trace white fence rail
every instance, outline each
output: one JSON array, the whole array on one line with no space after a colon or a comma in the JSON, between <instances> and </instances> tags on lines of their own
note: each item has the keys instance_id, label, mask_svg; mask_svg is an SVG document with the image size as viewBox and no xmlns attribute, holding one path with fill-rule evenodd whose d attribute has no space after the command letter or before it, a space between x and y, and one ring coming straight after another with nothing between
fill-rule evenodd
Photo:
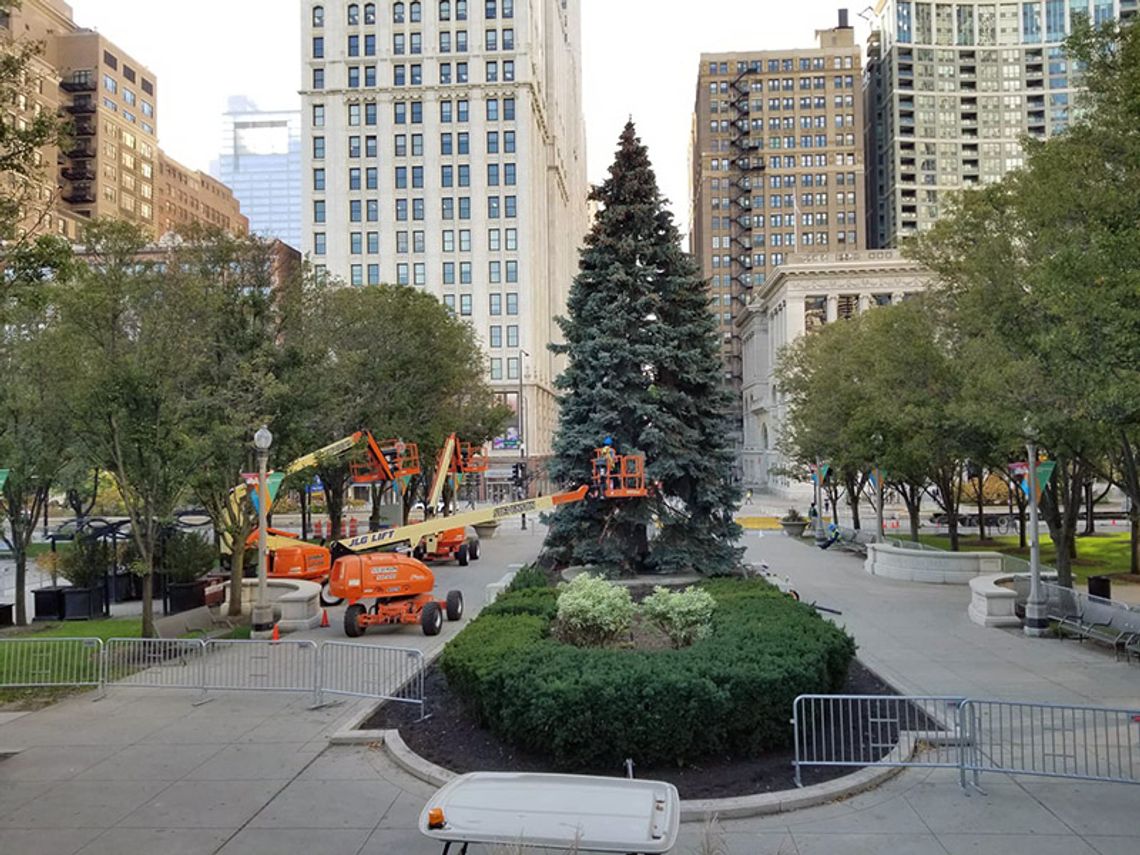
<instances>
[{"instance_id":1,"label":"white fence rail","mask_svg":"<svg viewBox=\"0 0 1140 855\"><path fill-rule=\"evenodd\" d=\"M0 686L9 687L102 686L103 641L97 638L63 638L59 639L0 639Z\"/></svg>"},{"instance_id":2,"label":"white fence rail","mask_svg":"<svg viewBox=\"0 0 1140 855\"><path fill-rule=\"evenodd\" d=\"M802 787L802 766L883 766L900 767L913 766L958 768L960 761L958 743L958 706L963 698L934 696L801 695L795 699L793 709L793 732L795 748L795 783Z\"/></svg>"},{"instance_id":3,"label":"white fence rail","mask_svg":"<svg viewBox=\"0 0 1140 855\"><path fill-rule=\"evenodd\" d=\"M422 715L424 703L424 657L422 651L408 648L383 647L356 643L326 642L321 645L319 665L320 677L320 692L360 697L375 698L420 706Z\"/></svg>"},{"instance_id":4,"label":"white fence rail","mask_svg":"<svg viewBox=\"0 0 1140 855\"><path fill-rule=\"evenodd\" d=\"M976 788L981 772L992 772L1140 784L1140 709L1132 709L944 697L904 696L802 695L794 701L795 781L802 787L802 766L869 766L958 768L963 789L970 774Z\"/></svg>"},{"instance_id":5,"label":"white fence rail","mask_svg":"<svg viewBox=\"0 0 1140 855\"><path fill-rule=\"evenodd\" d=\"M104 644L102 677L104 684L111 682L121 685L158 688L202 688L203 673L202 669L203 655L202 641L194 639L160 639L118 638L109 640Z\"/></svg>"},{"instance_id":6,"label":"white fence rail","mask_svg":"<svg viewBox=\"0 0 1140 855\"><path fill-rule=\"evenodd\" d=\"M315 704L321 703L325 694L386 700L419 706L422 716L424 708L424 654L416 649L354 643L289 640L114 639L76 638L72 639L0 639L0 688L33 687L96 687L101 690L110 684L130 687L236 691L262 691L311 693Z\"/></svg>"},{"instance_id":7,"label":"white fence rail","mask_svg":"<svg viewBox=\"0 0 1140 855\"><path fill-rule=\"evenodd\" d=\"M962 772L972 772L976 783L979 772L1003 772L1029 775L1131 783L1140 783L1140 710L969 699L961 705L960 718L965 735Z\"/></svg>"}]
</instances>

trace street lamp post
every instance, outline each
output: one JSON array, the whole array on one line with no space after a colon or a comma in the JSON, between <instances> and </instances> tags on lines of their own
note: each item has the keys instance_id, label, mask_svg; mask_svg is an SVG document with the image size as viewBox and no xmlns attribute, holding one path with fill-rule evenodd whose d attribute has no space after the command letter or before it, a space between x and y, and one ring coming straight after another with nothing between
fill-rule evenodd
<instances>
[{"instance_id":1,"label":"street lamp post","mask_svg":"<svg viewBox=\"0 0 1140 855\"><path fill-rule=\"evenodd\" d=\"M875 448L875 458L874 466L876 485L876 540L881 543L884 539L884 494L883 473L879 461L881 455L883 440L881 434L876 433L872 438Z\"/></svg>"},{"instance_id":2,"label":"street lamp post","mask_svg":"<svg viewBox=\"0 0 1140 855\"><path fill-rule=\"evenodd\" d=\"M268 454L274 437L264 424L254 435L254 444L257 452L258 468L258 584L256 600L251 611L251 638L271 638L273 627L273 612L267 596L267 538L266 533L268 506L268 495L266 486Z\"/></svg>"},{"instance_id":3,"label":"street lamp post","mask_svg":"<svg viewBox=\"0 0 1140 855\"><path fill-rule=\"evenodd\" d=\"M526 467L526 455L523 376L523 358L531 355L520 347L519 353L518 384L519 445L521 466L520 477L520 498L525 498L525 489L527 476ZM521 530L527 530L527 521L525 512L521 517Z\"/></svg>"},{"instance_id":4,"label":"street lamp post","mask_svg":"<svg viewBox=\"0 0 1140 855\"><path fill-rule=\"evenodd\" d=\"M822 465L817 458L815 469L814 488L815 522L815 539L816 545L823 545L827 540L825 533L821 508L822 504L823 490Z\"/></svg>"},{"instance_id":5,"label":"street lamp post","mask_svg":"<svg viewBox=\"0 0 1140 855\"><path fill-rule=\"evenodd\" d=\"M1040 553L1037 490L1037 448L1035 440L1031 439L1027 441L1028 463L1028 484L1030 519L1030 589L1026 607L1025 634L1032 637L1043 637L1049 633L1045 599L1042 591L1040 575Z\"/></svg>"}]
</instances>

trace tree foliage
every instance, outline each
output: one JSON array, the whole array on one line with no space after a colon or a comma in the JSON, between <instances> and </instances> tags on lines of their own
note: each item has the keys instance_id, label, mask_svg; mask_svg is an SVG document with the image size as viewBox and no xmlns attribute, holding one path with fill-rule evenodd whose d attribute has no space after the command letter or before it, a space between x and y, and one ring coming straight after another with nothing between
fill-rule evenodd
<instances>
[{"instance_id":1,"label":"tree foliage","mask_svg":"<svg viewBox=\"0 0 1140 855\"><path fill-rule=\"evenodd\" d=\"M616 501L596 499L562 507L553 516L545 550L550 561L590 563L608 572L627 573L650 567L670 573L685 569L711 573L726 572L739 560L739 529L731 518L740 496L729 480L731 464L727 415L730 403L721 383L721 366L714 322L696 262L681 250L679 234L658 190L647 152L629 122L623 131L609 178L590 194L600 207L581 254L579 272L570 291L567 316L558 320L567 342L551 348L569 359L556 385L563 392L549 475L567 487L590 481L593 452L610 435L619 454L640 453L646 456L648 480L657 487L651 497ZM650 544L647 529L655 519L660 529Z\"/></svg>"}]
</instances>

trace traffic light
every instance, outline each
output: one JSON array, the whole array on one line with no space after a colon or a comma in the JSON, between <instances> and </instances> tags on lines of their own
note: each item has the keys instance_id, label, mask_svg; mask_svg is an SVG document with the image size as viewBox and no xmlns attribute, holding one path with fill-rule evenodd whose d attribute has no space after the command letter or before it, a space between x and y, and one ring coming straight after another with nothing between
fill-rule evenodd
<instances>
[{"instance_id":1,"label":"traffic light","mask_svg":"<svg viewBox=\"0 0 1140 855\"><path fill-rule=\"evenodd\" d=\"M527 475L525 462L514 463L512 467L512 482L517 486L521 486L525 483Z\"/></svg>"}]
</instances>

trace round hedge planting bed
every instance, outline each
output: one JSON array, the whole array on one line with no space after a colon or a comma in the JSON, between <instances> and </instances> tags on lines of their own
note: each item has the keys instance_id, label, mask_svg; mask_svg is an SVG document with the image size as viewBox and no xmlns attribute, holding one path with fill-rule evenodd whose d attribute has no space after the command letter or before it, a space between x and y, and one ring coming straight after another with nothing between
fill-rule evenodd
<instances>
[{"instance_id":1,"label":"round hedge planting bed","mask_svg":"<svg viewBox=\"0 0 1140 855\"><path fill-rule=\"evenodd\" d=\"M790 745L792 701L800 693L835 692L843 686L855 649L853 640L806 605L797 603L764 582L726 579L703 583L717 601L711 635L681 650L590 649L564 645L550 636L558 592L553 589L528 589L504 594L445 647L439 663L450 685L488 729L520 749L544 755L563 767L616 766L628 757L643 765L690 764L711 756L751 756Z\"/></svg>"}]
</instances>

